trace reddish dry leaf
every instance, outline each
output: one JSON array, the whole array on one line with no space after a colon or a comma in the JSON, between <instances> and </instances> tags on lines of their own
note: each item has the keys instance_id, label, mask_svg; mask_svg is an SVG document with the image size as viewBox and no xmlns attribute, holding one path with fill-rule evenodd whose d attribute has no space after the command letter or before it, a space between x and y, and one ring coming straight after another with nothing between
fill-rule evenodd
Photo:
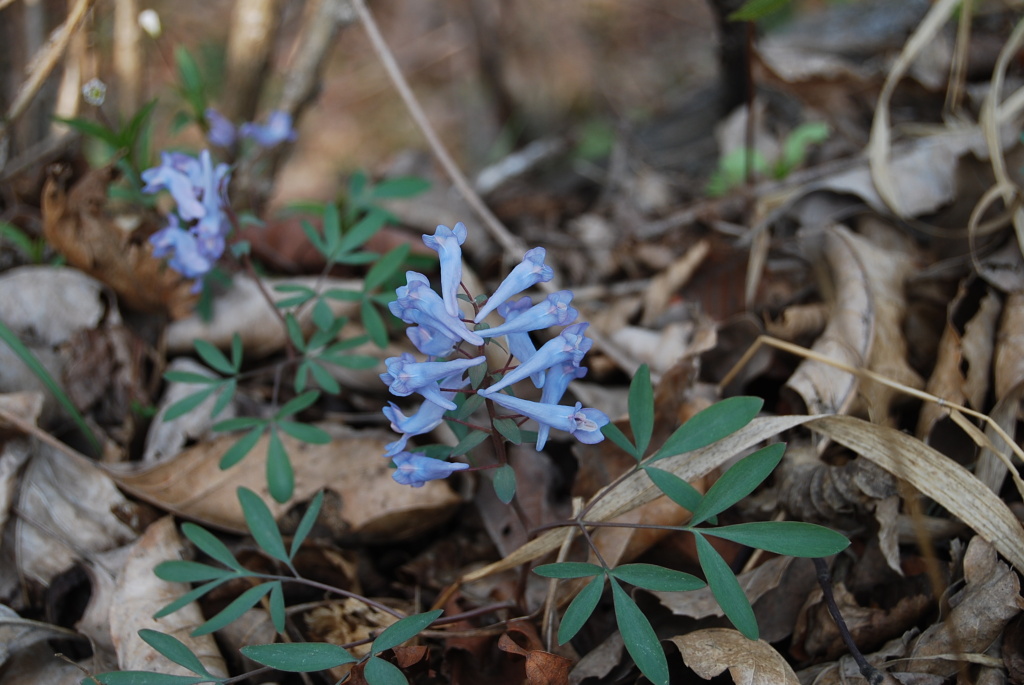
<instances>
[{"instance_id":1,"label":"reddish dry leaf","mask_svg":"<svg viewBox=\"0 0 1024 685\"><path fill-rule=\"evenodd\" d=\"M498 642L498 649L525 658L526 684L531 685L567 685L568 677L572 664L569 659L540 649L539 639L531 642L527 647L521 646L512 635L511 631L502 635ZM520 637L524 634L519 632Z\"/></svg>"},{"instance_id":2,"label":"reddish dry leaf","mask_svg":"<svg viewBox=\"0 0 1024 685\"><path fill-rule=\"evenodd\" d=\"M112 166L91 170L70 186L70 170L66 167L57 167L51 170L43 191L42 200L43 232L50 246L67 258L69 264L102 281L114 290L126 306L145 312L167 312L175 319L189 314L196 297L191 291L192 283L152 256L152 249L145 237L124 231L106 210L107 190L116 173Z\"/></svg>"}]
</instances>

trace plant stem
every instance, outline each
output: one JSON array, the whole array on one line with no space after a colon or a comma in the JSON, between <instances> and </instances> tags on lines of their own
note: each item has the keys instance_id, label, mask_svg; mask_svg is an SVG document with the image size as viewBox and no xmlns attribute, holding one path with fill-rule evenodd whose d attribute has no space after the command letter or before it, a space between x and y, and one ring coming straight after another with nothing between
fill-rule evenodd
<instances>
[{"instance_id":1,"label":"plant stem","mask_svg":"<svg viewBox=\"0 0 1024 685\"><path fill-rule=\"evenodd\" d=\"M841 636L851 655L857 664L861 673L870 685L881 685L886 679L884 674L868 662L855 643L847 625L841 614L833 593L829 568L825 560L821 558L813 558L817 574L817 579L822 590L824 599L829 612L837 626Z\"/></svg>"}]
</instances>

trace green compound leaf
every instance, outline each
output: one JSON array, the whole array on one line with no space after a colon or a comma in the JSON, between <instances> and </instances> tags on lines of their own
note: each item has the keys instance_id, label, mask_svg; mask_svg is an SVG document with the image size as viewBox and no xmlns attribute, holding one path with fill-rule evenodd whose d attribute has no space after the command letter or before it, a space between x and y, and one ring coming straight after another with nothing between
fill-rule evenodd
<instances>
[{"instance_id":1,"label":"green compound leaf","mask_svg":"<svg viewBox=\"0 0 1024 685\"><path fill-rule=\"evenodd\" d=\"M628 398L628 408L630 424L634 437L637 455L642 457L648 448L653 430L654 416L654 401L649 368L647 364L643 364L638 369L631 382Z\"/></svg>"},{"instance_id":2,"label":"green compound leaf","mask_svg":"<svg viewBox=\"0 0 1024 685\"><path fill-rule=\"evenodd\" d=\"M205 529L195 524L187 522L182 524L181 530L184 535L204 553L228 567L238 571L244 572L245 570L225 545L215 536Z\"/></svg>"},{"instance_id":3,"label":"green compound leaf","mask_svg":"<svg viewBox=\"0 0 1024 685\"><path fill-rule=\"evenodd\" d=\"M294 490L294 472L289 458L276 430L271 430L268 445L266 471L268 486L271 495L278 503L285 503L290 499Z\"/></svg>"},{"instance_id":4,"label":"green compound leaf","mask_svg":"<svg viewBox=\"0 0 1024 685\"><path fill-rule=\"evenodd\" d=\"M223 682L223 680L211 677L196 677L164 674L141 671L121 671L98 674L95 676L83 678L80 685L96 685L97 681L105 685L196 685L200 683Z\"/></svg>"},{"instance_id":5,"label":"green compound leaf","mask_svg":"<svg viewBox=\"0 0 1024 685\"><path fill-rule=\"evenodd\" d=\"M309 364L308 368L315 381L322 389L331 394L339 394L341 390L340 385L337 381L323 365L317 361L313 360L308 360ZM377 359L371 358L371 367L377 363Z\"/></svg>"},{"instance_id":6,"label":"green compound leaf","mask_svg":"<svg viewBox=\"0 0 1024 685\"><path fill-rule=\"evenodd\" d=\"M290 341L295 348L300 352L306 352L306 342L300 325L294 315L290 313L285 316L285 321Z\"/></svg>"},{"instance_id":7,"label":"green compound leaf","mask_svg":"<svg viewBox=\"0 0 1024 685\"><path fill-rule=\"evenodd\" d=\"M281 535L273 515L267 505L255 492L243 487L238 487L237 494L247 526L259 547L272 557L285 563L290 561Z\"/></svg>"},{"instance_id":8,"label":"green compound leaf","mask_svg":"<svg viewBox=\"0 0 1024 685\"><path fill-rule=\"evenodd\" d=\"M476 394L468 395L465 400L455 411L450 414L451 418L461 420L465 420L484 404L485 399L482 395ZM485 366L481 364L481 369ZM472 374L473 369L469 370ZM458 399L454 400L458 403Z\"/></svg>"},{"instance_id":9,"label":"green compound leaf","mask_svg":"<svg viewBox=\"0 0 1024 685\"><path fill-rule=\"evenodd\" d=\"M716 600L726 615L737 629L748 639L758 640L759 631L751 605L734 574L721 556L701 534L694 532L699 562L703 570L709 586Z\"/></svg>"},{"instance_id":10,"label":"green compound leaf","mask_svg":"<svg viewBox=\"0 0 1024 685\"><path fill-rule=\"evenodd\" d=\"M408 685L408 680L399 668L393 664L378 657L371 657L366 663L363 674L366 681L369 685Z\"/></svg>"},{"instance_id":11,"label":"green compound leaf","mask_svg":"<svg viewBox=\"0 0 1024 685\"><path fill-rule=\"evenodd\" d=\"M560 562L558 563L546 564L538 566L532 571L541 577L569 579L574 578L590 577L604 573L604 569L600 566L591 563L581 562Z\"/></svg>"},{"instance_id":12,"label":"green compound leaf","mask_svg":"<svg viewBox=\"0 0 1024 685\"><path fill-rule=\"evenodd\" d=\"M239 618L247 611L253 607L268 593L276 586L280 586L280 581L273 581L250 588L244 592L220 612L194 630L190 635L197 636L209 634L221 629Z\"/></svg>"},{"instance_id":13,"label":"green compound leaf","mask_svg":"<svg viewBox=\"0 0 1024 685\"><path fill-rule=\"evenodd\" d=\"M317 328L322 331L330 329L335 322L335 317L329 305L322 299L318 299L313 307L312 314L312 319Z\"/></svg>"},{"instance_id":14,"label":"green compound leaf","mask_svg":"<svg viewBox=\"0 0 1024 685\"><path fill-rule=\"evenodd\" d=\"M328 444L332 438L328 432L316 426L298 422L283 420L277 422L278 427L285 433L298 440L313 444Z\"/></svg>"},{"instance_id":15,"label":"green compound leaf","mask_svg":"<svg viewBox=\"0 0 1024 685\"><path fill-rule=\"evenodd\" d=\"M493 485L496 495L503 504L509 504L515 496L516 488L516 478L514 470L510 465L506 464L495 470Z\"/></svg>"},{"instance_id":16,"label":"green compound leaf","mask_svg":"<svg viewBox=\"0 0 1024 685\"><path fill-rule=\"evenodd\" d=\"M183 643L174 637L154 630L143 629L138 632L140 638L169 660L199 675L214 677L203 665L197 656Z\"/></svg>"},{"instance_id":17,"label":"green compound leaf","mask_svg":"<svg viewBox=\"0 0 1024 685\"><path fill-rule=\"evenodd\" d=\"M333 203L329 203L324 206L322 215L324 242L324 249L320 251L329 260L340 250L341 242L340 218L337 205Z\"/></svg>"},{"instance_id":18,"label":"green compound leaf","mask_svg":"<svg viewBox=\"0 0 1024 685\"><path fill-rule=\"evenodd\" d=\"M208 387L195 393L191 394L172 404L165 413L163 419L165 422L174 420L192 411L204 402L216 389L216 387Z\"/></svg>"},{"instance_id":19,"label":"green compound leaf","mask_svg":"<svg viewBox=\"0 0 1024 685\"><path fill-rule=\"evenodd\" d=\"M200 357L209 367L218 372L225 375L232 375L236 372L233 365L223 353L213 344L201 339L196 339L192 342Z\"/></svg>"},{"instance_id":20,"label":"green compound leaf","mask_svg":"<svg viewBox=\"0 0 1024 685\"><path fill-rule=\"evenodd\" d=\"M374 306L370 300L363 300L360 304L361 321L374 344L383 349L387 346L388 338L387 328L383 318Z\"/></svg>"},{"instance_id":21,"label":"green compound leaf","mask_svg":"<svg viewBox=\"0 0 1024 685\"><path fill-rule=\"evenodd\" d=\"M727 470L706 493L694 512L690 525L696 525L723 511L748 495L769 476L781 459L785 449L785 443L776 443L755 452L742 459Z\"/></svg>"},{"instance_id":22,"label":"green compound leaf","mask_svg":"<svg viewBox=\"0 0 1024 685\"><path fill-rule=\"evenodd\" d=\"M430 189L431 183L422 177L407 176L383 180L372 189L370 195L376 199L406 198L418 195Z\"/></svg>"},{"instance_id":23,"label":"green compound leaf","mask_svg":"<svg viewBox=\"0 0 1024 685\"><path fill-rule=\"evenodd\" d=\"M171 614L191 603L222 584L233 576L211 581L199 587L194 589L165 606L152 616L153 618L158 619Z\"/></svg>"},{"instance_id":24,"label":"green compound leaf","mask_svg":"<svg viewBox=\"0 0 1024 685\"><path fill-rule=\"evenodd\" d=\"M279 420L302 411L314 404L320 398L320 392L317 390L310 390L297 396L286 403L277 411L274 418Z\"/></svg>"},{"instance_id":25,"label":"green compound leaf","mask_svg":"<svg viewBox=\"0 0 1024 685\"><path fill-rule=\"evenodd\" d=\"M286 672L312 672L325 670L357 661L348 651L337 645L326 643L283 643L279 644L250 645L241 648L241 653L256 662Z\"/></svg>"},{"instance_id":26,"label":"green compound leaf","mask_svg":"<svg viewBox=\"0 0 1024 685\"><path fill-rule=\"evenodd\" d=\"M601 433L626 452L632 456L638 461L640 460L639 450L633 444L627 436L616 426L611 422L601 428Z\"/></svg>"},{"instance_id":27,"label":"green compound leaf","mask_svg":"<svg viewBox=\"0 0 1024 685\"><path fill-rule=\"evenodd\" d=\"M655 685L669 685L669 672L666 658L654 629L637 605L613 578L611 583L616 621L627 650L642 673Z\"/></svg>"},{"instance_id":28,"label":"green compound leaf","mask_svg":"<svg viewBox=\"0 0 1024 685\"><path fill-rule=\"evenodd\" d=\"M600 600L604 588L605 576L603 569L601 573L594 577L571 602L563 615L557 636L560 645L564 644L574 637L590 617Z\"/></svg>"},{"instance_id":29,"label":"green compound leaf","mask_svg":"<svg viewBox=\"0 0 1024 685\"><path fill-rule=\"evenodd\" d=\"M369 293L381 286L396 273L408 256L410 249L409 244L402 244L384 255L369 269L364 279L364 293Z\"/></svg>"},{"instance_id":30,"label":"green compound leaf","mask_svg":"<svg viewBox=\"0 0 1024 685\"><path fill-rule=\"evenodd\" d=\"M395 647L414 637L442 615L443 610L439 609L429 612L408 616L398 621L387 628L373 641L370 652L376 654Z\"/></svg>"},{"instance_id":31,"label":"green compound leaf","mask_svg":"<svg viewBox=\"0 0 1024 685\"><path fill-rule=\"evenodd\" d=\"M756 21L761 19L780 10L788 4L791 0L748 0L737 10L731 13L728 17L729 21Z\"/></svg>"},{"instance_id":32,"label":"green compound leaf","mask_svg":"<svg viewBox=\"0 0 1024 685\"><path fill-rule=\"evenodd\" d=\"M387 220L387 215L379 211L371 211L349 230L341 241L339 253L348 253L366 243L373 235L377 233Z\"/></svg>"},{"instance_id":33,"label":"green compound leaf","mask_svg":"<svg viewBox=\"0 0 1024 685\"><path fill-rule=\"evenodd\" d=\"M493 427L507 440L514 445L520 445L522 442L522 433L520 428L515 421L509 418L499 418L492 422Z\"/></svg>"},{"instance_id":34,"label":"green compound leaf","mask_svg":"<svg viewBox=\"0 0 1024 685\"><path fill-rule=\"evenodd\" d=\"M767 521L700 529L704 534L725 539L748 546L787 556L815 558L836 554L849 546L850 542L846 537L837 532L819 525L793 521Z\"/></svg>"},{"instance_id":35,"label":"green compound leaf","mask_svg":"<svg viewBox=\"0 0 1024 685\"><path fill-rule=\"evenodd\" d=\"M234 398L237 388L237 378L233 378L222 384L218 392L217 399L210 413L211 418L214 418L222 412Z\"/></svg>"},{"instance_id":36,"label":"green compound leaf","mask_svg":"<svg viewBox=\"0 0 1024 685\"><path fill-rule=\"evenodd\" d=\"M272 623L278 633L283 634L286 628L286 609L282 585L278 581L271 590L268 603L269 605L269 611Z\"/></svg>"},{"instance_id":37,"label":"green compound leaf","mask_svg":"<svg viewBox=\"0 0 1024 685\"><path fill-rule=\"evenodd\" d=\"M211 566L194 561L172 560L159 563L154 569L154 573L158 578L170 582L179 582L186 583L203 582L216 579L225 579L239 575L236 571Z\"/></svg>"},{"instance_id":38,"label":"green compound leaf","mask_svg":"<svg viewBox=\"0 0 1024 685\"><path fill-rule=\"evenodd\" d=\"M206 376L197 373L171 370L164 373L163 376L164 380L175 383L196 384L201 384L208 385L220 383L222 379L215 377Z\"/></svg>"},{"instance_id":39,"label":"green compound leaf","mask_svg":"<svg viewBox=\"0 0 1024 685\"><path fill-rule=\"evenodd\" d=\"M219 432L227 432L265 426L267 422L265 419L254 417L238 417L227 419L214 424L213 430Z\"/></svg>"},{"instance_id":40,"label":"green compound leaf","mask_svg":"<svg viewBox=\"0 0 1024 685\"><path fill-rule=\"evenodd\" d=\"M486 432L478 430L473 430L464 437L459 442L452 451L451 456L459 456L465 454L472 449L486 440L490 436Z\"/></svg>"},{"instance_id":41,"label":"green compound leaf","mask_svg":"<svg viewBox=\"0 0 1024 685\"><path fill-rule=\"evenodd\" d=\"M321 490L310 502L297 527L292 540L289 555L289 560L293 559L313 527L321 509L324 498L324 494Z\"/></svg>"},{"instance_id":42,"label":"green compound leaf","mask_svg":"<svg viewBox=\"0 0 1024 685\"><path fill-rule=\"evenodd\" d=\"M611 570L609 574L622 581L649 590L671 592L680 592L696 590L705 587L705 582L690 574L651 564L639 563L623 565Z\"/></svg>"},{"instance_id":43,"label":"green compound leaf","mask_svg":"<svg viewBox=\"0 0 1024 685\"><path fill-rule=\"evenodd\" d=\"M241 337L238 333L232 335L231 356L231 361L235 374L240 371L243 360L243 343Z\"/></svg>"},{"instance_id":44,"label":"green compound leaf","mask_svg":"<svg viewBox=\"0 0 1024 685\"><path fill-rule=\"evenodd\" d=\"M242 460L254 447L262 435L264 430L264 426L258 426L240 438L223 454L219 464L220 469L225 470L233 466Z\"/></svg>"},{"instance_id":45,"label":"green compound leaf","mask_svg":"<svg viewBox=\"0 0 1024 685\"><path fill-rule=\"evenodd\" d=\"M675 431L648 461L652 462L707 446L741 429L753 420L763 405L763 399L752 397L731 397L716 403L698 413Z\"/></svg>"},{"instance_id":46,"label":"green compound leaf","mask_svg":"<svg viewBox=\"0 0 1024 685\"><path fill-rule=\"evenodd\" d=\"M692 513L699 505L703 496L690 484L675 474L645 465L644 470L653 483L657 487L674 502Z\"/></svg>"}]
</instances>

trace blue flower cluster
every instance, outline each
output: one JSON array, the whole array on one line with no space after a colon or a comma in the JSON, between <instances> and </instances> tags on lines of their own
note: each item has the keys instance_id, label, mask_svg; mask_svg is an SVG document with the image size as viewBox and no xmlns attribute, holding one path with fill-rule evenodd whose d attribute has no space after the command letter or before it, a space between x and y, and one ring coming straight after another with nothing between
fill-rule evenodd
<instances>
[{"instance_id":1,"label":"blue flower cluster","mask_svg":"<svg viewBox=\"0 0 1024 685\"><path fill-rule=\"evenodd\" d=\"M158 258L170 255L169 266L187 278L197 279L193 290L198 291L202 284L201 277L209 271L224 252L225 239L231 228L225 209L227 205L226 190L230 174L227 164L213 164L208 150L203 150L198 157L176 152L163 152L161 165L142 172L143 192L153 193L167 189L177 204L176 212L168 215L168 225L150 237L154 256Z\"/></svg>"},{"instance_id":2,"label":"blue flower cluster","mask_svg":"<svg viewBox=\"0 0 1024 685\"><path fill-rule=\"evenodd\" d=\"M539 425L537 449L542 450L552 428L568 432L582 442L593 444L604 439L600 429L610 421L600 410L558 404L573 379L584 377L587 369L579 364L593 342L585 336L587 323L573 323L579 313L571 306L572 292L559 290L535 305L528 296L512 299L528 288L553 278L553 270L544 264L545 249L532 248L483 304L475 304L472 318L463 317L458 297L461 285L462 265L461 246L468 236L465 224L457 223L453 229L439 225L433 235L423 235L424 243L439 253L441 294L434 291L425 275L407 271L407 285L397 288L397 299L389 305L393 314L410 325L406 332L415 347L431 361L419 361L410 353L385 360L387 371L380 376L394 395L406 397L416 392L426 400L414 415L405 416L393 401L382 410L401 437L386 447L385 455L396 463L395 481L416 487L470 467L464 463L448 462L406 450L408 438L430 432L441 423L446 412L457 408L453 398L470 382L465 372L487 362L483 347L489 339L505 336L509 352L519 364L507 369L501 378L474 391L509 412L508 417L534 420ZM521 399L502 391L527 378L541 391L540 402ZM537 348L528 333L554 326L566 326L558 336ZM479 324L493 311L504 317L504 324L471 330L467 324ZM478 348L472 353L464 349L467 345Z\"/></svg>"},{"instance_id":3,"label":"blue flower cluster","mask_svg":"<svg viewBox=\"0 0 1024 685\"><path fill-rule=\"evenodd\" d=\"M236 130L235 126L225 117L213 108L208 108L205 112L205 117L209 127L208 134L208 139L211 144L221 147L228 148L233 147L239 138L250 139L263 148L273 147L281 143L294 141L297 135L292 125L292 118L288 113L280 110L273 111L269 116L266 124L259 124L254 122L244 123Z\"/></svg>"}]
</instances>

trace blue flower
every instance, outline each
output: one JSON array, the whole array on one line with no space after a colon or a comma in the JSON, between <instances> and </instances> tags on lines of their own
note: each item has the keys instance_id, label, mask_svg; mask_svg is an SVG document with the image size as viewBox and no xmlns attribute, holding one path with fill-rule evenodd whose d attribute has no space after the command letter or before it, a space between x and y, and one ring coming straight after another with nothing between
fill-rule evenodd
<instances>
[{"instance_id":1,"label":"blue flower","mask_svg":"<svg viewBox=\"0 0 1024 685\"><path fill-rule=\"evenodd\" d=\"M396 482L414 487L422 487L427 481L447 478L451 473L469 468L469 465L465 463L449 462L431 458L419 453L403 451L396 454L391 457L397 468L392 477Z\"/></svg>"},{"instance_id":2,"label":"blue flower","mask_svg":"<svg viewBox=\"0 0 1024 685\"><path fill-rule=\"evenodd\" d=\"M442 298L447 312L449 316L461 318L457 300L458 291L461 283L462 265L461 246L467 238L467 227L460 221L451 229L443 225L438 225L433 236L424 234L422 238L425 245L438 252L440 263Z\"/></svg>"},{"instance_id":3,"label":"blue flower","mask_svg":"<svg viewBox=\"0 0 1024 685\"><path fill-rule=\"evenodd\" d=\"M155 193L161 190L168 190L176 203L179 216L186 221L197 219L205 214L205 209L200 199L196 197L195 187L202 183L200 162L195 158L181 153L161 152L161 166L148 169L141 173L141 178L147 184L141 189L147 193Z\"/></svg>"},{"instance_id":4,"label":"blue flower","mask_svg":"<svg viewBox=\"0 0 1024 685\"><path fill-rule=\"evenodd\" d=\"M540 402L546 404L558 404L572 380L582 378L587 374L587 368L574 365L570 360L549 368L546 373ZM536 448L539 452L546 443L550 428L546 425L539 425L538 436Z\"/></svg>"},{"instance_id":5,"label":"blue flower","mask_svg":"<svg viewBox=\"0 0 1024 685\"><path fill-rule=\"evenodd\" d=\"M487 387L479 390L480 394L490 397L502 389L539 372L545 371L553 366L567 362L577 367L594 342L583 334L589 323L579 323L567 327L556 337L544 344L531 358L505 374L501 380Z\"/></svg>"},{"instance_id":6,"label":"blue flower","mask_svg":"<svg viewBox=\"0 0 1024 685\"><path fill-rule=\"evenodd\" d=\"M398 357L392 357L385 360L387 371L379 376L388 385L391 393L397 396L407 396L415 392L420 394L430 401L450 410L456 409L457 405L443 395L438 384L440 380L485 362L487 357L481 356L471 359L462 359L440 362L417 362L412 354L404 353Z\"/></svg>"},{"instance_id":7,"label":"blue flower","mask_svg":"<svg viewBox=\"0 0 1024 685\"><path fill-rule=\"evenodd\" d=\"M491 312L496 309L511 297L541 282L550 281L554 275L553 269L543 263L547 252L543 247L537 247L526 252L522 262L513 269L492 294L474 318L474 322L479 323Z\"/></svg>"},{"instance_id":8,"label":"blue flower","mask_svg":"<svg viewBox=\"0 0 1024 685\"><path fill-rule=\"evenodd\" d=\"M207 108L205 111L205 117L208 127L207 139L212 144L220 147L229 148L233 147L236 141L237 136L235 127L230 121L213 108Z\"/></svg>"},{"instance_id":9,"label":"blue flower","mask_svg":"<svg viewBox=\"0 0 1024 685\"><path fill-rule=\"evenodd\" d=\"M506 333L509 353L521 363L530 360L537 350L528 332L517 332L513 331ZM506 321L510 321L531 308L533 302L527 295L518 300L504 303L498 306L497 311ZM537 388L542 388L544 383L544 375L541 371L531 375L531 379Z\"/></svg>"},{"instance_id":10,"label":"blue flower","mask_svg":"<svg viewBox=\"0 0 1024 685\"><path fill-rule=\"evenodd\" d=\"M584 409L579 402L572 406L535 402L518 398L502 393L488 395L488 399L527 418L534 420L540 425L568 432L581 442L588 444L595 444L605 439L600 429L609 422L609 418L601 411L588 408ZM538 450L542 446L538 442Z\"/></svg>"},{"instance_id":11,"label":"blue flower","mask_svg":"<svg viewBox=\"0 0 1024 685\"><path fill-rule=\"evenodd\" d=\"M293 128L291 115L284 111L276 110L269 115L266 125L261 125L254 122L243 124L239 130L241 136L253 140L262 147L267 148L273 147L281 143L294 141L298 135Z\"/></svg>"},{"instance_id":12,"label":"blue flower","mask_svg":"<svg viewBox=\"0 0 1024 685\"><path fill-rule=\"evenodd\" d=\"M389 304L390 311L397 317L407 323L425 325L435 330L444 331L474 345L482 345L484 341L477 333L470 331L458 315L449 315L440 296L430 288L428 279L423 275L412 271L406 273L407 285L396 289L397 299Z\"/></svg>"},{"instance_id":13,"label":"blue flower","mask_svg":"<svg viewBox=\"0 0 1024 685\"><path fill-rule=\"evenodd\" d=\"M434 402L424 402L416 413L408 417L404 415L395 403L389 401L389 406L383 408L383 412L391 423L391 429L403 435L396 441L386 445L385 456L392 456L405 449L406 443L410 437L430 432L440 424L447 409ZM455 389L463 387L469 380L460 372L442 380L441 387L454 389L449 391L442 391L441 396L450 401L456 394Z\"/></svg>"},{"instance_id":14,"label":"blue flower","mask_svg":"<svg viewBox=\"0 0 1024 685\"><path fill-rule=\"evenodd\" d=\"M574 320L578 314L577 310L568 305L573 297L572 291L562 290L547 296L544 301L519 314L513 319L493 328L477 331L481 337L494 337L513 332L527 332L546 328L557 325L564 325Z\"/></svg>"},{"instance_id":15,"label":"blue flower","mask_svg":"<svg viewBox=\"0 0 1024 685\"><path fill-rule=\"evenodd\" d=\"M417 326L413 326L406 329L406 334L418 351L430 357L445 357L449 355L460 340L460 338L451 335L444 330L421 324Z\"/></svg>"},{"instance_id":16,"label":"blue flower","mask_svg":"<svg viewBox=\"0 0 1024 685\"><path fill-rule=\"evenodd\" d=\"M154 257L161 258L170 254L169 266L187 278L199 278L211 269L217 257L212 258L201 249L199 242L192 233L181 228L176 217L171 214L168 226L153 234L150 238ZM196 290L200 287L201 281L197 281Z\"/></svg>"}]
</instances>

